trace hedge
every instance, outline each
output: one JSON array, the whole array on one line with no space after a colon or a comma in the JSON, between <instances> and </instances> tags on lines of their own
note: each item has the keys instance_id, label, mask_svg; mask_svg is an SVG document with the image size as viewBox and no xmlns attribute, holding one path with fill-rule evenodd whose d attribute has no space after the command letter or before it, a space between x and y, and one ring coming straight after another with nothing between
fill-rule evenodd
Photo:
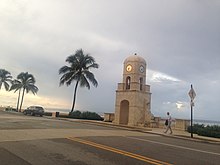
<instances>
[{"instance_id":1,"label":"hedge","mask_svg":"<svg viewBox=\"0 0 220 165\"><path fill-rule=\"evenodd\" d=\"M73 111L71 114L70 112L68 117L71 118L80 119L95 120L103 120L103 118L101 116L94 112L91 112L87 111L83 112L76 110L78 111Z\"/></svg>"},{"instance_id":2,"label":"hedge","mask_svg":"<svg viewBox=\"0 0 220 165\"><path fill-rule=\"evenodd\" d=\"M197 134L201 136L205 136L209 137L220 138L220 126L216 125L211 126L209 125L205 126L202 124L194 124L193 127L193 133ZM187 130L190 134L191 132L191 126L189 126Z\"/></svg>"}]
</instances>

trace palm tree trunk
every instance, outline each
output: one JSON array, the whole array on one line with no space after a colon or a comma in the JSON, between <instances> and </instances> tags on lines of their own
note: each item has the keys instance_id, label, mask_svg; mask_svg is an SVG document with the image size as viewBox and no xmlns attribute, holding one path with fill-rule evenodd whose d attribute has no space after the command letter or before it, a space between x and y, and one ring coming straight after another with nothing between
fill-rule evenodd
<instances>
[{"instance_id":1,"label":"palm tree trunk","mask_svg":"<svg viewBox=\"0 0 220 165\"><path fill-rule=\"evenodd\" d=\"M24 96L25 88L23 88L22 97L21 101L20 108L19 112L21 112L22 104L23 104L23 100Z\"/></svg>"},{"instance_id":2,"label":"palm tree trunk","mask_svg":"<svg viewBox=\"0 0 220 165\"><path fill-rule=\"evenodd\" d=\"M19 93L17 103L17 110L16 108L17 112L19 107L20 95L21 89L19 89Z\"/></svg>"},{"instance_id":3,"label":"palm tree trunk","mask_svg":"<svg viewBox=\"0 0 220 165\"><path fill-rule=\"evenodd\" d=\"M73 105L72 104L71 114L73 111L75 106L76 96L77 89L79 81L78 79L75 86L74 92Z\"/></svg>"}]
</instances>

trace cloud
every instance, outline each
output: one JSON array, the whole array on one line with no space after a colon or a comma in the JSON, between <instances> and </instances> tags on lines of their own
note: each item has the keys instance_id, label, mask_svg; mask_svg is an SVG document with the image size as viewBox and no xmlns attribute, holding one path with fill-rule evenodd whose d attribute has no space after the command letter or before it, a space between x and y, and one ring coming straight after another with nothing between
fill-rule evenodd
<instances>
[{"instance_id":1,"label":"cloud","mask_svg":"<svg viewBox=\"0 0 220 165\"><path fill-rule=\"evenodd\" d=\"M47 106L64 107L71 107L74 83L69 87L63 86L59 88L59 78L58 71L65 63L66 57L81 48L87 53L93 56L100 65L99 70L93 70L99 83L98 88L93 88L89 91L85 89L79 89L77 95L77 108L102 112L114 112L115 92L118 83L122 82L123 62L128 56L136 53L146 60L148 69L147 74L147 84L151 85L152 99L152 113L158 116L166 115L166 111L171 111L173 117L189 118L189 99L188 92L192 83L197 93L195 104L195 117L218 120L219 113L218 106L219 101L218 97L219 93L220 71L219 61L220 43L220 5L219 1L204 1L200 2L193 0L189 2L183 1L150 1L140 0L136 1L118 0L109 1L95 0L76 1L68 0L64 1L54 0L35 1L31 0L1 0L0 5L0 55L1 59L0 64L1 68L8 69L15 78L21 72L27 71L35 76L39 90L39 94L25 103L29 104L32 99ZM11 99L13 103L17 99ZM6 100L4 104L10 104Z\"/></svg>"},{"instance_id":2,"label":"cloud","mask_svg":"<svg viewBox=\"0 0 220 165\"><path fill-rule=\"evenodd\" d=\"M152 72L150 76L151 76L150 78L150 82L153 83L160 83L162 82L165 83L177 82L181 81L176 78L166 75L166 74L154 71L150 71Z\"/></svg>"}]
</instances>

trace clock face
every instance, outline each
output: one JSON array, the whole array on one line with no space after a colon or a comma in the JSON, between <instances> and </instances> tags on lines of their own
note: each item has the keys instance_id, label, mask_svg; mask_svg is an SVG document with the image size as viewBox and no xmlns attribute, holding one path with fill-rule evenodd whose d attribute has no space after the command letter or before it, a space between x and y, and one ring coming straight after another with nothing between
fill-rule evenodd
<instances>
[{"instance_id":1,"label":"clock face","mask_svg":"<svg viewBox=\"0 0 220 165\"><path fill-rule=\"evenodd\" d=\"M132 66L131 65L127 65L126 69L129 73L132 69Z\"/></svg>"},{"instance_id":2,"label":"clock face","mask_svg":"<svg viewBox=\"0 0 220 165\"><path fill-rule=\"evenodd\" d=\"M142 74L144 71L144 66L141 65L139 69Z\"/></svg>"}]
</instances>

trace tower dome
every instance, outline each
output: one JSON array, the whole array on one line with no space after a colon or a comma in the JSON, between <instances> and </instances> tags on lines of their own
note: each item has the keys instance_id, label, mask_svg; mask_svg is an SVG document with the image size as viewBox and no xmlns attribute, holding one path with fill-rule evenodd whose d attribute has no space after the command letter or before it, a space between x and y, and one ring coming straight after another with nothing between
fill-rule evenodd
<instances>
[{"instance_id":1,"label":"tower dome","mask_svg":"<svg viewBox=\"0 0 220 165\"><path fill-rule=\"evenodd\" d=\"M145 59L140 56L139 56L135 54L136 55L132 55L126 58L124 62L124 64L131 62L135 62L139 63L146 64L146 63Z\"/></svg>"}]
</instances>

